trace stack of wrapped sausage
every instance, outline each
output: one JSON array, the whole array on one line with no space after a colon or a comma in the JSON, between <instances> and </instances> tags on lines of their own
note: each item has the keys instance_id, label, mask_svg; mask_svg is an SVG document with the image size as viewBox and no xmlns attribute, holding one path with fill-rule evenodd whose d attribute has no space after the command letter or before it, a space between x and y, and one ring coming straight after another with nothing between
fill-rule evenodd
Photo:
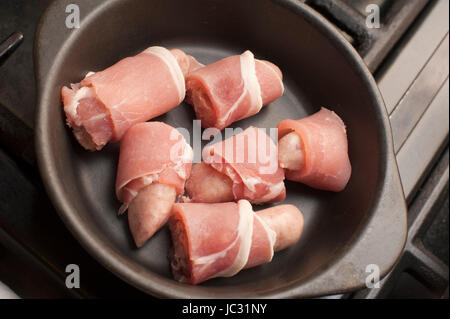
<instances>
[{"instance_id":1,"label":"stack of wrapped sausage","mask_svg":"<svg viewBox=\"0 0 450 319\"><path fill-rule=\"evenodd\" d=\"M118 214L127 212L129 227L137 247L141 247L168 222L173 245L169 257L174 278L184 283L197 284L215 277L231 277L244 269L270 262L275 252L297 244L302 233L304 220L299 208L291 205L279 205L257 211L253 210L252 204L279 203L286 198L285 179L302 183L317 189L339 192L347 186L351 173L345 124L338 115L325 108L310 116L299 120L285 119L277 125L278 144L263 129L250 127L220 142L206 146L202 153L202 161L193 166L194 151L178 130L162 122L148 121L171 110L184 101L192 106L203 127L222 130L234 122L255 115L265 106L283 95L284 89L282 71L270 62L256 59L251 51L226 58L206 66L177 48L172 50L154 46L133 57L129 57L100 72L89 72L81 82L62 89L62 97L67 124L80 144L87 150L101 150L107 143L120 141L120 152L116 182L116 196L122 204Z\"/></svg>"}]
</instances>

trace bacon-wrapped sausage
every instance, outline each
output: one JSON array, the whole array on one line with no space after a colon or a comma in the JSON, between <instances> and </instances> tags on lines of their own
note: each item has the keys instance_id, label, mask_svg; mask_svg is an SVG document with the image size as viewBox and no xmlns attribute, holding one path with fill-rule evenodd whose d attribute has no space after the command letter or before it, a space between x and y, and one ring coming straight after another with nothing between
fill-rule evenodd
<instances>
[{"instance_id":1,"label":"bacon-wrapped sausage","mask_svg":"<svg viewBox=\"0 0 450 319\"><path fill-rule=\"evenodd\" d=\"M351 166L348 154L348 144L345 125L339 116L335 113L323 107L320 111L308 117L298 120L285 120L279 123L278 128L278 135L279 139L278 148L280 166L285 168L286 179L303 183L314 188L337 192L341 191L346 187L351 175Z\"/></svg>"},{"instance_id":2,"label":"bacon-wrapped sausage","mask_svg":"<svg viewBox=\"0 0 450 319\"><path fill-rule=\"evenodd\" d=\"M172 272L175 279L181 282L192 284L197 284L209 279L217 277L229 277L233 276L243 269L254 267L271 261L275 251L279 251L296 243L300 238L303 228L303 214L293 205L282 205L266 209L255 213L247 200L241 200L237 203L223 203L217 204L191 203L175 204L169 223L173 245L173 249L170 256Z\"/></svg>"},{"instance_id":3,"label":"bacon-wrapped sausage","mask_svg":"<svg viewBox=\"0 0 450 319\"><path fill-rule=\"evenodd\" d=\"M128 130L121 142L118 168L116 182L116 195L123 204L119 212L119 215L128 209L129 226L136 244L140 248L151 236L165 224L168 219L176 197L184 193L184 183L190 174L193 157L192 148L186 142L183 137L175 128L160 122L149 122L137 124Z\"/></svg>"},{"instance_id":4,"label":"bacon-wrapped sausage","mask_svg":"<svg viewBox=\"0 0 450 319\"><path fill-rule=\"evenodd\" d=\"M193 105L197 118L201 120L202 126L206 128L211 127L222 129L234 122L258 113L263 106L277 99L283 94L284 90L282 79L282 74L279 68L270 62L255 59L251 51L247 51L240 55L232 56L198 69L189 74L186 82L187 94L187 101Z\"/></svg>"},{"instance_id":5,"label":"bacon-wrapped sausage","mask_svg":"<svg viewBox=\"0 0 450 319\"><path fill-rule=\"evenodd\" d=\"M189 72L193 59L180 50L176 49L170 51L162 47L151 47L136 56L123 59L114 65L100 72L90 73L78 84L72 84L70 88L62 87L62 98L67 121L79 143L87 150L100 150L109 142L119 141L128 129L135 124L146 121L167 112L180 104L185 97L185 77Z\"/></svg>"},{"instance_id":6,"label":"bacon-wrapped sausage","mask_svg":"<svg viewBox=\"0 0 450 319\"><path fill-rule=\"evenodd\" d=\"M278 166L278 153L276 145L262 129L251 127L246 130L219 143L203 148L203 162L194 166L191 176L186 184L186 193L189 201L196 202L212 203L232 201L246 199L253 203L258 204L270 202L278 202L284 200L286 194L283 169Z\"/></svg>"}]
</instances>

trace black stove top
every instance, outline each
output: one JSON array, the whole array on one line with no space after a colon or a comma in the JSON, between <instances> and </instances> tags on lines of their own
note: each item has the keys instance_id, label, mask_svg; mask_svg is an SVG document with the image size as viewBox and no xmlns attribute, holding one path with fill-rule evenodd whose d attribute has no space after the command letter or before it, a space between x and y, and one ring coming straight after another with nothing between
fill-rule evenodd
<instances>
[{"instance_id":1,"label":"black stove top","mask_svg":"<svg viewBox=\"0 0 450 319\"><path fill-rule=\"evenodd\" d=\"M449 208L448 203L449 153L448 148L449 76L449 2L444 0L302 0L334 24L356 48L377 80L390 116L398 165L408 206L409 234L404 253L395 268L380 284L380 288L363 290L355 293L328 297L335 298L448 298L449 269L448 264L448 226ZM61 222L45 193L36 165L33 147L35 98L33 63L33 39L39 17L52 0L2 0L0 4L0 43L12 35L9 42L16 45L3 57L1 51L9 46L5 43L0 44L0 282L4 282L22 298L118 298L145 298L149 297L111 274L86 253ZM66 265L77 263L83 271L81 289L66 289ZM376 9L380 10L379 28L373 15Z\"/></svg>"}]
</instances>

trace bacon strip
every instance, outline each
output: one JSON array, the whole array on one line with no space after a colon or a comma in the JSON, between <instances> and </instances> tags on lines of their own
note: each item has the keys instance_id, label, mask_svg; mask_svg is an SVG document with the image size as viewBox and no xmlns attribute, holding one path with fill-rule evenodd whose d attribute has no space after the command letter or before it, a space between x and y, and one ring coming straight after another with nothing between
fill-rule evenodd
<instances>
[{"instance_id":1,"label":"bacon strip","mask_svg":"<svg viewBox=\"0 0 450 319\"><path fill-rule=\"evenodd\" d=\"M90 73L78 84L72 84L71 88L63 87L61 92L68 125L73 128L75 136L82 146L89 150L100 150L109 142L119 141L128 129L135 124L146 121L169 111L181 103L185 97L185 79L191 67L191 58L178 49L170 51L162 47L150 47L136 56L123 59L114 65L100 72Z\"/></svg>"},{"instance_id":2,"label":"bacon strip","mask_svg":"<svg viewBox=\"0 0 450 319\"><path fill-rule=\"evenodd\" d=\"M282 80L282 74L278 67L269 62L255 59L252 52L247 51L240 55L232 56L191 72L186 81L187 93L187 102L193 105L197 116L202 122L202 127L213 127L222 129L239 120L257 114L261 108L281 96L285 92Z\"/></svg>"}]
</instances>

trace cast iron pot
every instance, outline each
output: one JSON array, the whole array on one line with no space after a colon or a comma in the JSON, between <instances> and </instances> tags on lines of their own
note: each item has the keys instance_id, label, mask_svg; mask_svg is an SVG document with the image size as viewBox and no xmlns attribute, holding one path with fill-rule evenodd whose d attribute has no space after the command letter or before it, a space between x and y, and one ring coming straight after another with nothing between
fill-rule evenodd
<instances>
[{"instance_id":1,"label":"cast iron pot","mask_svg":"<svg viewBox=\"0 0 450 319\"><path fill-rule=\"evenodd\" d=\"M391 268L403 249L406 233L406 208L393 151L393 146L387 113L374 79L355 50L324 18L299 1L287 0L194 0L113 0L103 1L77 0L81 15L80 29L66 28L67 6L72 0L54 1L41 19L35 42L35 66L39 96L36 129L36 144L40 171L49 195L67 227L86 249L108 269L129 283L150 294L162 297L192 298L265 297L277 298L304 297L342 293L365 287L367 277L375 264L383 277ZM286 91L284 96L265 108L257 115L234 124L245 129L250 125L269 128L286 118L299 118L312 114L322 106L330 108L342 117L348 128L349 151L353 172L349 185L340 193L317 191L297 183L287 182L287 203L297 205L305 215L305 230L300 242L287 250L277 253L271 263L243 271L234 277L214 279L197 286L181 284L172 280L167 255L171 244L168 229L162 229L141 249L135 249L125 218L116 216L120 204L114 196L114 184L119 147L118 143L110 145L100 152L87 152L80 147L65 124L60 94L61 87L81 80L87 72L101 70L123 58L137 53L152 45L181 48L205 64L250 48L256 57L274 62L284 72ZM192 129L194 114L190 106L183 104L157 119L176 127Z\"/></svg>"}]
</instances>

